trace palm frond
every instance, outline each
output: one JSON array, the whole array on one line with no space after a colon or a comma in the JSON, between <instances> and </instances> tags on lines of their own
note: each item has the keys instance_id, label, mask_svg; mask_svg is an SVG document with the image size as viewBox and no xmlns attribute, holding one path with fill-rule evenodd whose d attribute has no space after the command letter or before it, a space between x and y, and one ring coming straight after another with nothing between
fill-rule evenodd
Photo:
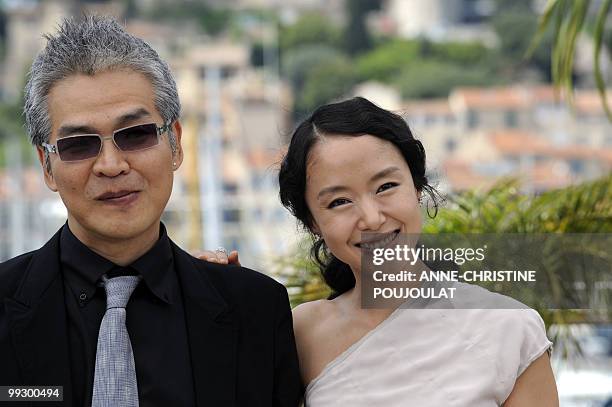
<instances>
[{"instance_id":1,"label":"palm frond","mask_svg":"<svg viewBox=\"0 0 612 407\"><path fill-rule=\"evenodd\" d=\"M549 0L539 20L537 31L525 55L526 59L531 57L538 45L539 46L546 31L552 26L554 38L551 54L551 74L557 93L558 98L561 90L570 107L574 108L573 91L573 81L572 76L578 35L589 23L588 15L590 0ZM612 110L609 105L606 93L606 86L601 69L600 57L607 18L611 8L612 0L603 0L600 4L594 24L595 28L593 35L594 49L594 59L593 63L595 80L604 110L609 120L612 121Z\"/></svg>"},{"instance_id":2,"label":"palm frond","mask_svg":"<svg viewBox=\"0 0 612 407\"><path fill-rule=\"evenodd\" d=\"M605 88L605 84L601 70L601 64L600 57L603 40L605 24L607 17L612 5L612 0L604 0L598 14L595 26L594 41L595 41L594 48L594 72L596 85L602 101L604 109L610 121L612 121L612 111L608 103Z\"/></svg>"}]
</instances>

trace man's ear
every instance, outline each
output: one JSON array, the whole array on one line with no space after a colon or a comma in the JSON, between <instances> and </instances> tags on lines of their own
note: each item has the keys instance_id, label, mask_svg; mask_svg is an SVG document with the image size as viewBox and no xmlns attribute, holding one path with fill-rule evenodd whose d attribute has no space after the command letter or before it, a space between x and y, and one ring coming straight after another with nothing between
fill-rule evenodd
<instances>
[{"instance_id":1,"label":"man's ear","mask_svg":"<svg viewBox=\"0 0 612 407\"><path fill-rule=\"evenodd\" d=\"M176 147L173 153L172 160L173 158L173 170L177 170L180 167L183 160L183 152L181 140L182 132L182 127L178 119L172 124L172 129L175 139L176 143Z\"/></svg>"},{"instance_id":2,"label":"man's ear","mask_svg":"<svg viewBox=\"0 0 612 407\"><path fill-rule=\"evenodd\" d=\"M39 161L41 165L43 171L45 183L50 190L57 192L57 187L51 170L51 166L50 157L41 146L37 146L36 148Z\"/></svg>"}]
</instances>

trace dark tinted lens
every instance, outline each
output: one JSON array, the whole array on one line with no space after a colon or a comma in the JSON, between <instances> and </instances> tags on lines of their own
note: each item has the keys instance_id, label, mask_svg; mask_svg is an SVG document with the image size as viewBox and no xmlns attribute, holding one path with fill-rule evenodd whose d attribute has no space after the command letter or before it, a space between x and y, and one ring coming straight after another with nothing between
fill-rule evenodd
<instances>
[{"instance_id":1,"label":"dark tinted lens","mask_svg":"<svg viewBox=\"0 0 612 407\"><path fill-rule=\"evenodd\" d=\"M58 139L57 144L58 153L62 161L76 161L83 160L97 156L100 150L101 139L96 135L80 135L82 136L77 136Z\"/></svg>"},{"instance_id":2,"label":"dark tinted lens","mask_svg":"<svg viewBox=\"0 0 612 407\"><path fill-rule=\"evenodd\" d=\"M118 131L114 135L114 139L117 146L123 151L132 151L144 149L152 147L158 144L157 128L156 124L147 124L134 126Z\"/></svg>"}]
</instances>

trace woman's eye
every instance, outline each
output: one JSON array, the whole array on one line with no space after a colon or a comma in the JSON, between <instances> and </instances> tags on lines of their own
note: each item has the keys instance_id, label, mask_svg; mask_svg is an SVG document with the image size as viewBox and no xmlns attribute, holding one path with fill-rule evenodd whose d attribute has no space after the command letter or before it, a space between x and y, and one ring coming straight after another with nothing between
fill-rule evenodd
<instances>
[{"instance_id":1,"label":"woman's eye","mask_svg":"<svg viewBox=\"0 0 612 407\"><path fill-rule=\"evenodd\" d=\"M389 182L382 185L378 188L377 193L382 192L391 188L398 186L400 184L393 182Z\"/></svg>"},{"instance_id":2,"label":"woman's eye","mask_svg":"<svg viewBox=\"0 0 612 407\"><path fill-rule=\"evenodd\" d=\"M328 206L329 209L342 205L343 205L350 202L348 199L343 198L339 198L332 201Z\"/></svg>"}]
</instances>

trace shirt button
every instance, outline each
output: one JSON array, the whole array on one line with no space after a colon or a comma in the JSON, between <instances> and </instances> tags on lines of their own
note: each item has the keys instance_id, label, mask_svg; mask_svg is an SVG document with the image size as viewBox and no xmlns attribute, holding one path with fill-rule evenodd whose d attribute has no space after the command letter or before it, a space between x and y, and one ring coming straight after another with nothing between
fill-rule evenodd
<instances>
[{"instance_id":1,"label":"shirt button","mask_svg":"<svg viewBox=\"0 0 612 407\"><path fill-rule=\"evenodd\" d=\"M79 297L80 301L85 301L87 298L87 294L84 292L82 292Z\"/></svg>"}]
</instances>

